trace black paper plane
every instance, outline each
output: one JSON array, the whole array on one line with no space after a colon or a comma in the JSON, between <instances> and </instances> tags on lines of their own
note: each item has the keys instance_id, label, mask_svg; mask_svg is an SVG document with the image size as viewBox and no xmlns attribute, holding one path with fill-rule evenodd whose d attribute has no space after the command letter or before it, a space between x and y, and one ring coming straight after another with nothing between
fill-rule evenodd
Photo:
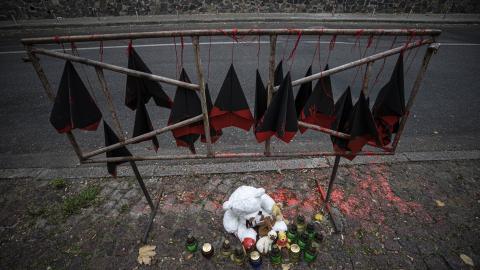
<instances>
[{"instance_id":1,"label":"black paper plane","mask_svg":"<svg viewBox=\"0 0 480 270\"><path fill-rule=\"evenodd\" d=\"M219 130L227 127L234 126L248 131L251 127L253 123L253 118L235 70L232 64L222 85L213 108L210 113L210 123L215 130Z\"/></svg>"},{"instance_id":2,"label":"black paper plane","mask_svg":"<svg viewBox=\"0 0 480 270\"><path fill-rule=\"evenodd\" d=\"M255 98L254 119L254 132L256 129L256 127L261 120L267 108L268 96L267 90L266 90L259 72L257 68L256 75L256 81Z\"/></svg>"},{"instance_id":3,"label":"black paper plane","mask_svg":"<svg viewBox=\"0 0 480 270\"><path fill-rule=\"evenodd\" d=\"M277 86L281 84L284 78L283 71L283 60L281 60L277 65L274 72L274 86Z\"/></svg>"},{"instance_id":4,"label":"black paper plane","mask_svg":"<svg viewBox=\"0 0 480 270\"><path fill-rule=\"evenodd\" d=\"M390 143L392 134L398 132L400 118L405 114L404 80L403 73L403 55L400 54L390 79L381 89L377 97L372 110L375 121L377 125L381 145L384 146Z\"/></svg>"},{"instance_id":5,"label":"black paper plane","mask_svg":"<svg viewBox=\"0 0 480 270\"><path fill-rule=\"evenodd\" d=\"M301 114L301 112L309 98L312 93L312 83L310 80L309 82L303 83L300 87L298 92L295 98L295 104L297 116L297 118L299 118ZM306 77L312 75L312 66L310 65L304 77Z\"/></svg>"},{"instance_id":6,"label":"black paper plane","mask_svg":"<svg viewBox=\"0 0 480 270\"><path fill-rule=\"evenodd\" d=\"M138 99L137 109L136 111L134 128L133 133L133 137L139 136L146 133L153 131L153 126L147 110L145 104L140 100L142 99ZM155 136L150 137L152 138L148 138L143 141L151 139L155 149L155 151L157 151L159 147L159 143L157 137Z\"/></svg>"},{"instance_id":7,"label":"black paper plane","mask_svg":"<svg viewBox=\"0 0 480 270\"><path fill-rule=\"evenodd\" d=\"M331 127L335 119L334 103L330 76L326 76L319 79L316 84L312 93L307 101L304 106L301 112L300 119L304 122L327 128ZM302 128L299 130L303 133L306 129ZM325 69L328 70L328 64Z\"/></svg>"},{"instance_id":8,"label":"black paper plane","mask_svg":"<svg viewBox=\"0 0 480 270\"><path fill-rule=\"evenodd\" d=\"M118 137L108 124L104 121L104 128L105 146L109 146L120 142L119 138ZM108 151L106 153L107 158L118 157L132 156L132 155L127 148L123 146L123 147ZM117 175L117 171L116 169L118 165L125 162L125 161L121 162L107 162L107 169L110 174L114 177L118 176Z\"/></svg>"},{"instance_id":9,"label":"black paper plane","mask_svg":"<svg viewBox=\"0 0 480 270\"><path fill-rule=\"evenodd\" d=\"M214 129L210 124L210 133L211 143L215 143L220 138L223 133L221 129L218 130ZM213 105L211 97L209 90L208 84L205 85L205 89L207 108L209 115L213 107ZM206 138L205 134L202 134L201 137L201 142L206 143Z\"/></svg>"},{"instance_id":10,"label":"black paper plane","mask_svg":"<svg viewBox=\"0 0 480 270\"><path fill-rule=\"evenodd\" d=\"M138 104L137 100L140 94L143 98L143 104L146 104L153 97L155 104L159 106L167 108L171 108L172 102L168 95L164 91L160 84L158 82L143 78L128 75L127 78L125 100L125 105L134 111L136 109ZM147 73L152 73L137 53L133 48L129 48L128 68L131 69Z\"/></svg>"},{"instance_id":11,"label":"black paper plane","mask_svg":"<svg viewBox=\"0 0 480 270\"><path fill-rule=\"evenodd\" d=\"M93 131L97 129L102 117L101 113L82 81L71 62L67 61L65 65L58 90L50 116L50 121L51 123L59 133L64 133L76 128L86 130Z\"/></svg>"},{"instance_id":12,"label":"black paper plane","mask_svg":"<svg viewBox=\"0 0 480 270\"><path fill-rule=\"evenodd\" d=\"M356 153L360 151L365 144L369 141L378 141L378 135L377 130L374 119L369 107L369 99L365 97L365 96L362 90L359 98L353 108L349 119L346 124L346 133L350 134L351 138L348 140L347 149L351 151L351 155L346 157L350 160L354 158Z\"/></svg>"},{"instance_id":13,"label":"black paper plane","mask_svg":"<svg viewBox=\"0 0 480 270\"><path fill-rule=\"evenodd\" d=\"M295 106L292 87L290 73L287 73L275 96L273 98L265 113L263 118L257 127L255 136L258 142L262 142L274 135L288 144L295 135L298 130L298 124L296 115Z\"/></svg>"},{"instance_id":14,"label":"black paper plane","mask_svg":"<svg viewBox=\"0 0 480 270\"><path fill-rule=\"evenodd\" d=\"M168 123L170 125L177 123L202 114L201 102L196 92L179 86L177 87ZM201 121L171 130L176 142L177 146L181 146L188 147L195 154L194 142L199 138L200 134L204 134L204 130L203 123ZM182 69L179 80L190 83L190 79L184 69Z\"/></svg>"},{"instance_id":15,"label":"black paper plane","mask_svg":"<svg viewBox=\"0 0 480 270\"><path fill-rule=\"evenodd\" d=\"M352 112L353 106L350 87L348 86L347 88L335 104L334 108L335 114L335 120L330 128L333 130L344 133L347 132L347 122L350 118ZM332 143L336 152L340 152L347 151L348 140L343 139L333 136L331 136Z\"/></svg>"}]
</instances>

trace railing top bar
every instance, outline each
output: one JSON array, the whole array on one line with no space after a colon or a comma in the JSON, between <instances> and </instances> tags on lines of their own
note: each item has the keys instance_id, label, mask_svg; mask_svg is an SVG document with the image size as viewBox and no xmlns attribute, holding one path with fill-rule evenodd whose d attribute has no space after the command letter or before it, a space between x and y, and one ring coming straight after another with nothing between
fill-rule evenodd
<instances>
[{"instance_id":1,"label":"railing top bar","mask_svg":"<svg viewBox=\"0 0 480 270\"><path fill-rule=\"evenodd\" d=\"M59 36L32 38L25 38L20 41L25 45L44 44L79 42L116 40L140 39L183 36L211 36L234 35L296 35L300 32L304 35L337 35L356 36L360 35L365 36L408 36L412 35L423 36L436 36L440 35L442 31L437 29L340 29L318 28L316 29L225 29L185 30L163 31L128 33L102 34L81 35L67 36Z\"/></svg>"}]
</instances>

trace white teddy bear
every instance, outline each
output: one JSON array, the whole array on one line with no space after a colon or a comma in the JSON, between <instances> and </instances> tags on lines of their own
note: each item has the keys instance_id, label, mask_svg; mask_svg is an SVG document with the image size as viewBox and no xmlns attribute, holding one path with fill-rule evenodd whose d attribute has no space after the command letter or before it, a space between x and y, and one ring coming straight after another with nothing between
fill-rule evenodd
<instances>
[{"instance_id":1,"label":"white teddy bear","mask_svg":"<svg viewBox=\"0 0 480 270\"><path fill-rule=\"evenodd\" d=\"M248 250L255 246L257 236L257 232L252 228L259 220L260 216L271 216L275 201L270 196L266 194L264 188L257 188L249 186L239 186L230 196L228 200L222 205L225 212L223 220L223 224L226 231L230 233L234 233L240 240L245 249ZM273 225L272 230L276 232L281 231L287 231L287 224L282 220L277 220Z\"/></svg>"}]
</instances>

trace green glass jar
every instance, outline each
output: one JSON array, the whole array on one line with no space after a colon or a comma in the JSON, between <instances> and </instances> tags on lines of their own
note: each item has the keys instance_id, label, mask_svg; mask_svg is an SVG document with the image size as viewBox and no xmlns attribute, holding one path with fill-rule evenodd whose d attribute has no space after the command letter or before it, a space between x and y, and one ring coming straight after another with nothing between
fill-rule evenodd
<instances>
[{"instance_id":1,"label":"green glass jar","mask_svg":"<svg viewBox=\"0 0 480 270\"><path fill-rule=\"evenodd\" d=\"M311 222L307 224L306 229L306 233L308 234L309 240L313 240L315 235L315 226L313 222Z\"/></svg>"},{"instance_id":2,"label":"green glass jar","mask_svg":"<svg viewBox=\"0 0 480 270\"><path fill-rule=\"evenodd\" d=\"M278 247L279 246L274 245L271 251L270 257L270 261L272 265L280 265L282 262L282 258L281 253Z\"/></svg>"},{"instance_id":3,"label":"green glass jar","mask_svg":"<svg viewBox=\"0 0 480 270\"><path fill-rule=\"evenodd\" d=\"M231 258L234 263L235 264L241 266L244 264L245 259L245 255L242 249L240 248L236 248L234 252L231 256Z\"/></svg>"},{"instance_id":4,"label":"green glass jar","mask_svg":"<svg viewBox=\"0 0 480 270\"><path fill-rule=\"evenodd\" d=\"M295 243L297 239L297 228L294 224L290 224L288 227L287 233L287 237L288 239L291 243Z\"/></svg>"},{"instance_id":5,"label":"green glass jar","mask_svg":"<svg viewBox=\"0 0 480 270\"><path fill-rule=\"evenodd\" d=\"M322 233L320 233L316 232L314 236L314 238L311 242L312 247L313 247L318 250L319 250L323 241L324 237Z\"/></svg>"},{"instance_id":6,"label":"green glass jar","mask_svg":"<svg viewBox=\"0 0 480 270\"><path fill-rule=\"evenodd\" d=\"M186 244L186 250L189 252L193 253L197 251L198 247L198 242L194 236L190 235L187 237Z\"/></svg>"},{"instance_id":7,"label":"green glass jar","mask_svg":"<svg viewBox=\"0 0 480 270\"><path fill-rule=\"evenodd\" d=\"M290 262L292 262L294 263L299 261L300 260L301 252L300 248L297 244L293 244L290 246L289 255Z\"/></svg>"},{"instance_id":8,"label":"green glass jar","mask_svg":"<svg viewBox=\"0 0 480 270\"><path fill-rule=\"evenodd\" d=\"M316 250L313 246L310 246L305 250L304 255L304 261L308 263L313 263L316 259L317 255L317 251Z\"/></svg>"},{"instance_id":9,"label":"green glass jar","mask_svg":"<svg viewBox=\"0 0 480 270\"><path fill-rule=\"evenodd\" d=\"M309 238L307 233L305 232L301 234L297 241L297 243L301 250L304 251L309 244Z\"/></svg>"},{"instance_id":10,"label":"green glass jar","mask_svg":"<svg viewBox=\"0 0 480 270\"><path fill-rule=\"evenodd\" d=\"M232 252L232 251L229 240L224 240L223 245L222 243L221 252L220 250L221 255L225 258L229 258L231 256Z\"/></svg>"},{"instance_id":11,"label":"green glass jar","mask_svg":"<svg viewBox=\"0 0 480 270\"><path fill-rule=\"evenodd\" d=\"M305 230L306 225L305 221L305 217L301 215L298 215L296 218L296 224L297 230L297 234L300 234L304 232Z\"/></svg>"},{"instance_id":12,"label":"green glass jar","mask_svg":"<svg viewBox=\"0 0 480 270\"><path fill-rule=\"evenodd\" d=\"M202 246L201 251L202 255L206 258L208 259L212 258L214 254L214 250L213 246L209 243L204 243Z\"/></svg>"}]
</instances>

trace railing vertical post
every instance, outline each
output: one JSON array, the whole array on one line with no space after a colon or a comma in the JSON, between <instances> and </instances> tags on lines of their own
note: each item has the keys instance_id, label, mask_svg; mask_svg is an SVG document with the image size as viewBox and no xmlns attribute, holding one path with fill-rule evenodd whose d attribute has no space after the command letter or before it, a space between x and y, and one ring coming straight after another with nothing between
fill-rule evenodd
<instances>
[{"instance_id":1,"label":"railing vertical post","mask_svg":"<svg viewBox=\"0 0 480 270\"><path fill-rule=\"evenodd\" d=\"M273 34L274 35L270 35L270 48L269 69L269 78L267 86L268 93L267 102L267 108L270 103L273 95L274 87L274 83L275 63L276 51L277 35ZM264 152L265 156L270 156L271 152L270 145L270 139L265 140L265 150Z\"/></svg>"},{"instance_id":2,"label":"railing vertical post","mask_svg":"<svg viewBox=\"0 0 480 270\"><path fill-rule=\"evenodd\" d=\"M52 89L47 77L42 68L38 58L32 51L32 46L27 44L26 48L27 54L32 63L37 75L41 82L46 94L50 101L54 102L55 98L55 95ZM80 162L84 160L83 154L72 132L68 131L66 135L72 146Z\"/></svg>"},{"instance_id":3,"label":"railing vertical post","mask_svg":"<svg viewBox=\"0 0 480 270\"><path fill-rule=\"evenodd\" d=\"M125 134L118 118L111 94L108 88L104 75L103 69L99 67L95 67L96 73L101 86L102 91L106 99L109 110L118 133L121 135L122 142L125 138Z\"/></svg>"},{"instance_id":4,"label":"railing vertical post","mask_svg":"<svg viewBox=\"0 0 480 270\"><path fill-rule=\"evenodd\" d=\"M362 90L361 90L366 97L368 97L368 91L369 93L368 87L369 79L371 71L371 68L374 62L369 62L368 64L367 62L366 70L363 79L362 86Z\"/></svg>"},{"instance_id":5,"label":"railing vertical post","mask_svg":"<svg viewBox=\"0 0 480 270\"><path fill-rule=\"evenodd\" d=\"M154 203L150 195L137 166L135 161L131 160L129 163L140 187L149 206L151 210L150 217L146 227L142 241L144 243L146 243L148 236L150 230L154 219L156 215L158 202L156 206ZM99 67L95 67L96 73L101 86L102 92L104 93L110 113L118 133L120 134L120 140L125 141L126 137L120 122L117 115L113 100L104 76L103 70Z\"/></svg>"},{"instance_id":6,"label":"railing vertical post","mask_svg":"<svg viewBox=\"0 0 480 270\"><path fill-rule=\"evenodd\" d=\"M410 113L410 110L413 105L416 96L420 88L420 86L425 74L430 60L432 55L438 50L440 44L434 43L428 47L423 59L421 67L417 74L417 76L411 91L408 102L406 106L405 114L402 118L400 122L399 128L397 133L392 144L392 150L394 153L398 144L404 129L408 118Z\"/></svg>"},{"instance_id":7,"label":"railing vertical post","mask_svg":"<svg viewBox=\"0 0 480 270\"><path fill-rule=\"evenodd\" d=\"M103 92L106 98L107 104L109 108L110 112L116 128L119 134L121 134L119 139L122 141L126 140L125 134L118 118L113 101L112 97L106 82L102 69L96 66L96 72ZM142 190L149 205L153 211L155 208L149 193L145 186L143 179L134 160L129 162Z\"/></svg>"},{"instance_id":8,"label":"railing vertical post","mask_svg":"<svg viewBox=\"0 0 480 270\"><path fill-rule=\"evenodd\" d=\"M214 156L212 146L210 133L209 114L206 100L205 81L203 73L203 69L201 61L200 53L199 36L192 36L192 42L194 49L195 59L195 63L200 91L201 97L201 104L203 117L203 121L206 141L207 143L207 155L210 157Z\"/></svg>"}]
</instances>

